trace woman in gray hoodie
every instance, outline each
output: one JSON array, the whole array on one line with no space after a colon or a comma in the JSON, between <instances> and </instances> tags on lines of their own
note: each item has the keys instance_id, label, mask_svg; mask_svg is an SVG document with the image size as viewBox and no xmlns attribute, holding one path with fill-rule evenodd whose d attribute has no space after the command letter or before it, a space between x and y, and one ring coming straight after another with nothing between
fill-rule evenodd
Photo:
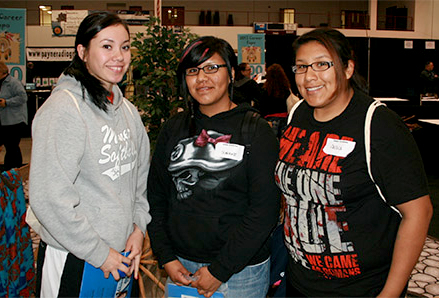
<instances>
[{"instance_id":1,"label":"woman in gray hoodie","mask_svg":"<svg viewBox=\"0 0 439 298\"><path fill-rule=\"evenodd\" d=\"M41 297L72 297L79 296L84 265L84 261L103 271L105 277L111 275L118 281L121 272L138 276L140 257L146 226L151 219L146 194L146 184L149 165L149 140L136 108L124 98L118 86L129 66L131 56L128 28L117 15L101 12L87 16L79 27L75 43L76 54L70 66L65 70L52 94L36 114L32 127L33 143L30 176L30 204L41 226L37 228L42 240L38 260L40 274L38 281ZM121 251L130 252L127 256L120 255Z\"/></svg>"}]
</instances>

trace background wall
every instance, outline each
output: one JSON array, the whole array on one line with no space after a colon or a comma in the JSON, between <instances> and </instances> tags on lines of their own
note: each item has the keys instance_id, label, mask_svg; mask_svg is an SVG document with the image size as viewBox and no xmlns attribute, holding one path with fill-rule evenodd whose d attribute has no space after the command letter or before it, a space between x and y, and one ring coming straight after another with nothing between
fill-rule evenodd
<instances>
[{"instance_id":1,"label":"background wall","mask_svg":"<svg viewBox=\"0 0 439 298\"><path fill-rule=\"evenodd\" d=\"M255 21L265 20L275 22L279 22L279 12L281 8L292 8L296 9L297 15L297 22L306 26L326 23L328 14L340 16L340 10L368 10L368 0L346 0L342 1L336 0L320 0L312 1L300 0L296 1L290 0L209 0L162 0L162 6L184 6L186 11L186 24L194 25L198 24L199 11L204 10L221 11L220 18L221 24L226 24L227 14L233 14L234 24L245 25L250 25ZM62 5L74 5L74 9L80 10L85 9L105 10L110 8L115 9L127 9L131 6L141 6L143 10L153 11L153 1L122 1L118 0L94 1L92 6L89 1L83 0L72 0L68 1L62 0L48 0L43 2L38 0L21 1L19 0L8 1L2 0L0 3L1 7L20 8L27 8L28 12L28 25L39 25L39 13L38 6L42 4L47 5L52 5L52 9L60 9ZM309 13L313 14L311 21L312 24L309 23Z\"/></svg>"},{"instance_id":2,"label":"background wall","mask_svg":"<svg viewBox=\"0 0 439 298\"><path fill-rule=\"evenodd\" d=\"M370 82L371 94L375 96L397 96L417 100L418 94L417 84L419 74L426 60L432 60L439 69L438 53L436 49L430 50L425 50L425 41L439 41L439 17L439 0L405 0L404 5L409 11L409 15L413 14L414 31L400 31L378 30L377 25L380 12L390 5L402 6L400 1L371 0L367 1L360 0L332 1L325 0L319 1L270 1L248 0L225 1L203 0L187 0L173 1L163 0L163 6L184 6L186 10L197 12L196 18L200 10L218 10L233 13L236 18L240 17L265 18L258 12L263 12L278 17L280 8L296 8L296 22L301 23L303 18L313 17L313 22L324 23L328 16L334 16L343 9L362 10L368 11L370 15L370 29L338 29L350 39L358 58L358 71ZM266 36L266 58L267 66L273 63L278 63L282 65L293 82L293 77L290 67L293 63L291 53L291 45L296 37L291 35L287 36ZM53 37L50 27L31 25L27 25L26 47L72 47L74 43L74 37ZM192 32L201 35L212 35L225 39L236 49L237 45L237 35L253 33L253 26L188 26ZM0 7L27 7L28 23L38 24L38 7L39 1L6 1L0 0ZM93 1L93 9L106 9L109 5L127 9L131 6L141 6L145 10L152 10L153 1L129 1L125 2L108 0L106 1ZM45 4L52 5L52 9L60 9L62 5L74 5L75 9L90 9L90 1L81 0L59 1L44 1ZM144 30L142 26L130 26L131 34ZM404 43L407 39L413 41L413 49L404 49ZM301 35L313 28L298 28L297 35Z\"/></svg>"},{"instance_id":3,"label":"background wall","mask_svg":"<svg viewBox=\"0 0 439 298\"><path fill-rule=\"evenodd\" d=\"M221 11L221 24L226 24L226 13L233 13L235 25L241 25L246 26L250 25L255 21L270 21L275 22L279 21L279 9L284 8L294 8L296 12L296 22L306 27L319 25L330 21L335 28L339 24L341 10L347 10L368 11L371 19L371 30L360 32L353 32L354 35L360 34L375 37L403 37L439 39L439 18L433 17L439 15L439 0L346 0L342 1L336 0L317 0L313 1L301 0L296 1L290 0L273 0L269 1L253 0L162 0L162 6L183 6L187 12L186 17L186 24L198 25L199 10ZM39 4L52 5L52 9L60 9L62 5L73 5L76 10L87 9L105 10L109 8L120 9L127 9L131 6L140 6L144 10L153 10L153 1L123 1L117 0L95 1L91 2L86 0L47 0L43 2L36 0L21 1L17 0L0 0L0 7L9 8L27 8L27 25L39 25ZM385 13L385 8L394 5L401 7L407 7L409 16L413 16L414 32L400 32L380 30L376 30L378 21L382 22L382 17Z\"/></svg>"}]
</instances>

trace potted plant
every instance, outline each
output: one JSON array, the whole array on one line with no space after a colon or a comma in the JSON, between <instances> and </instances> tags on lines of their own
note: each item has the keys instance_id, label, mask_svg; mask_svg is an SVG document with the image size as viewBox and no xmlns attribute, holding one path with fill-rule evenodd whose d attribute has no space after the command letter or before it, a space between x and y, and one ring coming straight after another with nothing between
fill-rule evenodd
<instances>
[{"instance_id":1,"label":"potted plant","mask_svg":"<svg viewBox=\"0 0 439 298\"><path fill-rule=\"evenodd\" d=\"M178 96L178 88L176 80L176 72L181 54L185 46L198 37L187 29L177 32L172 28L161 26L158 18L152 17L146 25L146 32L137 33L133 40L132 46L138 50L132 61L135 93L130 99L140 110L143 122L147 128L151 143L153 148L160 129L161 125L181 108L185 107L185 101Z\"/></svg>"}]
</instances>

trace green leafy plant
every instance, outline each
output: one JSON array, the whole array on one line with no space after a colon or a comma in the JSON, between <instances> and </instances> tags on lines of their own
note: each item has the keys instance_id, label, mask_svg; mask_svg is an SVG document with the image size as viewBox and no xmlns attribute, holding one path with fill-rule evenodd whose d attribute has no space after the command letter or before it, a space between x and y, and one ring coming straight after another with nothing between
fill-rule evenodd
<instances>
[{"instance_id":1,"label":"green leafy plant","mask_svg":"<svg viewBox=\"0 0 439 298\"><path fill-rule=\"evenodd\" d=\"M137 51L132 62L134 77L135 95L129 99L139 108L144 123L147 128L153 148L161 126L161 125L181 108L185 108L185 103L183 99L178 97L178 89L176 77L176 72L181 54L185 46L198 37L197 35L190 33L189 29L184 29L180 32L176 32L171 28L160 25L160 20L153 16L146 25L146 32L137 33L133 40L132 45Z\"/></svg>"}]
</instances>

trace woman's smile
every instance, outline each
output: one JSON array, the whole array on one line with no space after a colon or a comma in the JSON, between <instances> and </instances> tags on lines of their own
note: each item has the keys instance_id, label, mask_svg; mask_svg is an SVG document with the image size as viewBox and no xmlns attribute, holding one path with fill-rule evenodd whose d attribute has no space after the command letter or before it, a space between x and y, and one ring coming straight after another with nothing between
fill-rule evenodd
<instances>
[{"instance_id":1,"label":"woman's smile","mask_svg":"<svg viewBox=\"0 0 439 298\"><path fill-rule=\"evenodd\" d=\"M336 76L335 67L330 67L322 71L314 70L311 64L322 62L332 62L333 58L327 49L321 44L315 41L311 41L299 47L296 54L296 65L307 65L306 72L295 74L296 85L299 91L310 106L314 108L314 115L318 121L328 121L341 113L349 103L352 93L345 90L339 91L338 84ZM349 79L350 75L348 70L345 70L346 78Z\"/></svg>"},{"instance_id":2,"label":"woman's smile","mask_svg":"<svg viewBox=\"0 0 439 298\"><path fill-rule=\"evenodd\" d=\"M309 92L311 92L319 90L323 88L323 85L319 85L321 86L311 87L306 87L306 90Z\"/></svg>"}]
</instances>

